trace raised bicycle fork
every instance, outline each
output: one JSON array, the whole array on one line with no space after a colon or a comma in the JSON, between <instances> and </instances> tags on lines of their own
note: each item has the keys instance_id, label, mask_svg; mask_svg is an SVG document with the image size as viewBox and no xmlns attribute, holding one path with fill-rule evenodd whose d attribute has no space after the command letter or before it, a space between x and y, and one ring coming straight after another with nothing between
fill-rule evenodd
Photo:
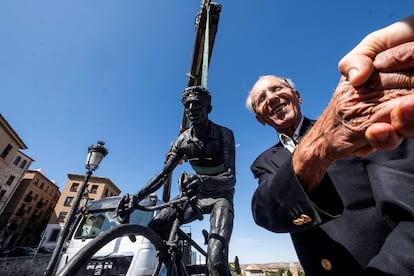
<instances>
[{"instance_id":1,"label":"raised bicycle fork","mask_svg":"<svg viewBox=\"0 0 414 276\"><path fill-rule=\"evenodd\" d=\"M185 252L184 246L192 246L201 254L207 258L207 252L202 248L184 232L180 228L181 225L183 225L185 212L187 208L190 204L195 213L197 219L202 220L203 216L199 207L197 206L196 201L197 197L193 196L186 201L183 205L178 204L173 207L177 209L177 216L174 220L171 229L168 241L166 241L167 248L170 258L170 269L167 270L170 271L174 265L177 270L177 275L181 275L185 276L197 273L197 274L202 273L206 274L207 272L206 265L197 265L191 264L191 258L188 264L183 260ZM185 244L187 241L187 245Z\"/></svg>"}]
</instances>

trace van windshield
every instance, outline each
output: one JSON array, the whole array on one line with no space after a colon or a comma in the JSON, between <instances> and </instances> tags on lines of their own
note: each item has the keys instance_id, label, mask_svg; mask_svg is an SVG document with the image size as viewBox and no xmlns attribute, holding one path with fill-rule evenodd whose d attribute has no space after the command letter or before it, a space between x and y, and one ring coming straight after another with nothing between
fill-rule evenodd
<instances>
[{"instance_id":1,"label":"van windshield","mask_svg":"<svg viewBox=\"0 0 414 276\"><path fill-rule=\"evenodd\" d=\"M91 239L104 232L120 224L117 220L115 216L116 212L115 210L97 210L97 212L91 212L85 215L74 237L76 239ZM130 224L137 224L147 226L153 216L153 211L134 210L130 217Z\"/></svg>"}]
</instances>

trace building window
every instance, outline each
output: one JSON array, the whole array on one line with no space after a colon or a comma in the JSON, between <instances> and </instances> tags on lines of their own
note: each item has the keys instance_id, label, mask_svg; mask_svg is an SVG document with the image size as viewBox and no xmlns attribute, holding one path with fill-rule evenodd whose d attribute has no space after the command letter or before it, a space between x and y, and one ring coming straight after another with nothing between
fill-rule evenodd
<instances>
[{"instance_id":1,"label":"building window","mask_svg":"<svg viewBox=\"0 0 414 276\"><path fill-rule=\"evenodd\" d=\"M79 183L74 183L76 182L72 183L70 190L72 192L77 192L78 191Z\"/></svg>"},{"instance_id":2,"label":"building window","mask_svg":"<svg viewBox=\"0 0 414 276\"><path fill-rule=\"evenodd\" d=\"M21 206L17 211L16 215L18 216L22 216L26 213L25 206L26 208L25 204L22 204Z\"/></svg>"},{"instance_id":3,"label":"building window","mask_svg":"<svg viewBox=\"0 0 414 276\"><path fill-rule=\"evenodd\" d=\"M15 178L16 177L12 175L10 176L9 177L6 183L5 184L10 186L14 180Z\"/></svg>"},{"instance_id":4,"label":"building window","mask_svg":"<svg viewBox=\"0 0 414 276\"><path fill-rule=\"evenodd\" d=\"M36 184L36 187L39 181L39 179L37 177L34 182L35 186Z\"/></svg>"},{"instance_id":5,"label":"building window","mask_svg":"<svg viewBox=\"0 0 414 276\"><path fill-rule=\"evenodd\" d=\"M45 204L43 201L43 197L41 197L40 202L39 200L36 204L36 208L42 208L46 205Z\"/></svg>"},{"instance_id":6,"label":"building window","mask_svg":"<svg viewBox=\"0 0 414 276\"><path fill-rule=\"evenodd\" d=\"M87 199L86 207L87 206L88 206L95 200L91 198Z\"/></svg>"},{"instance_id":7,"label":"building window","mask_svg":"<svg viewBox=\"0 0 414 276\"><path fill-rule=\"evenodd\" d=\"M90 193L92 194L96 194L97 192L98 186L96 185L92 185Z\"/></svg>"},{"instance_id":8,"label":"building window","mask_svg":"<svg viewBox=\"0 0 414 276\"><path fill-rule=\"evenodd\" d=\"M74 198L72 197L66 197L64 204L64 206L71 206L71 202L72 202Z\"/></svg>"},{"instance_id":9,"label":"building window","mask_svg":"<svg viewBox=\"0 0 414 276\"><path fill-rule=\"evenodd\" d=\"M64 222L68 213L66 212L60 212L58 217L58 221L60 222Z\"/></svg>"},{"instance_id":10,"label":"building window","mask_svg":"<svg viewBox=\"0 0 414 276\"><path fill-rule=\"evenodd\" d=\"M23 169L27 163L27 161L25 160L23 160L20 165L20 168Z\"/></svg>"},{"instance_id":11,"label":"building window","mask_svg":"<svg viewBox=\"0 0 414 276\"><path fill-rule=\"evenodd\" d=\"M60 232L60 229L54 229L51 234L49 240L49 242L52 242L57 241L58 236Z\"/></svg>"},{"instance_id":12,"label":"building window","mask_svg":"<svg viewBox=\"0 0 414 276\"><path fill-rule=\"evenodd\" d=\"M24 201L29 202L31 202L33 198L32 193L32 191L28 191L30 192L24 197Z\"/></svg>"},{"instance_id":13,"label":"building window","mask_svg":"<svg viewBox=\"0 0 414 276\"><path fill-rule=\"evenodd\" d=\"M1 158L5 159L6 157L10 152L12 148L12 147L9 143L4 149L2 153L0 155Z\"/></svg>"},{"instance_id":14,"label":"building window","mask_svg":"<svg viewBox=\"0 0 414 276\"><path fill-rule=\"evenodd\" d=\"M6 192L7 191L2 189L0 192L0 199L2 199Z\"/></svg>"},{"instance_id":15,"label":"building window","mask_svg":"<svg viewBox=\"0 0 414 276\"><path fill-rule=\"evenodd\" d=\"M42 182L40 186L40 189L43 189L44 185L44 182Z\"/></svg>"},{"instance_id":16,"label":"building window","mask_svg":"<svg viewBox=\"0 0 414 276\"><path fill-rule=\"evenodd\" d=\"M19 156L17 156L14 161L13 164L17 166L19 163L21 159L21 157Z\"/></svg>"}]
</instances>

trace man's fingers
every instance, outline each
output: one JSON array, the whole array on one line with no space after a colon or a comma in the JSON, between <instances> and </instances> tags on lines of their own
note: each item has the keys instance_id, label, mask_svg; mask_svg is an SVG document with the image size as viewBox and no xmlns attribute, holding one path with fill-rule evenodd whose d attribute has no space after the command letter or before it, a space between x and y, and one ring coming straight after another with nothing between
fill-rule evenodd
<instances>
[{"instance_id":1,"label":"man's fingers","mask_svg":"<svg viewBox=\"0 0 414 276\"><path fill-rule=\"evenodd\" d=\"M374 61L374 67L378 70L382 72L392 72L404 70L409 69L414 67L414 42L409 42L397 46L382 52L377 55Z\"/></svg>"},{"instance_id":2,"label":"man's fingers","mask_svg":"<svg viewBox=\"0 0 414 276\"><path fill-rule=\"evenodd\" d=\"M384 93L389 93L385 90L399 89L406 90L408 92L402 92L403 95L407 94L414 93L409 91L409 90L413 89L414 85L414 69L410 69L405 71L393 73L378 73L373 74L371 78L363 85L357 88L357 92L364 93L364 91L372 92L373 91L384 91ZM396 90L392 93L398 93Z\"/></svg>"},{"instance_id":3,"label":"man's fingers","mask_svg":"<svg viewBox=\"0 0 414 276\"><path fill-rule=\"evenodd\" d=\"M377 54L389 48L387 45L386 37L383 36L384 30L380 30L369 34L353 49L344 57L340 61L338 65L339 70L342 75L346 76L353 86L359 86L369 79L374 70L373 60Z\"/></svg>"},{"instance_id":4,"label":"man's fingers","mask_svg":"<svg viewBox=\"0 0 414 276\"><path fill-rule=\"evenodd\" d=\"M399 146L403 138L414 138L414 95L394 99L384 103L384 107L383 110L387 110L392 109L389 113L389 120L385 119L386 122L377 122L368 127L365 133L365 136L369 144L374 148L384 150L390 150Z\"/></svg>"},{"instance_id":5,"label":"man's fingers","mask_svg":"<svg viewBox=\"0 0 414 276\"><path fill-rule=\"evenodd\" d=\"M374 150L377 150L370 145L367 145L360 148L353 153L354 156L359 157L364 157L376 151Z\"/></svg>"},{"instance_id":6,"label":"man's fingers","mask_svg":"<svg viewBox=\"0 0 414 276\"><path fill-rule=\"evenodd\" d=\"M340 72L348 79L353 86L359 86L366 82L371 75L374 71L374 68L372 59L365 55L361 54L349 54L342 59L339 63L338 67Z\"/></svg>"},{"instance_id":7,"label":"man's fingers","mask_svg":"<svg viewBox=\"0 0 414 276\"><path fill-rule=\"evenodd\" d=\"M414 95L409 97L405 97L405 99L394 108L390 114L391 124L401 136L408 138L414 138Z\"/></svg>"},{"instance_id":8,"label":"man's fingers","mask_svg":"<svg viewBox=\"0 0 414 276\"><path fill-rule=\"evenodd\" d=\"M377 55L386 50L398 45L400 45L414 40L414 15L411 16L390 25L382 29L376 31L369 34L353 49L339 62L338 66L341 73L348 78L352 85L357 86L361 85L368 79L374 68L373 61ZM404 68L412 68L407 66L407 59L410 50L406 47L403 51L407 51L407 56L397 58L404 60ZM390 61L386 59L386 63L382 63L385 61L378 61L378 66L381 66L382 70L389 65ZM385 54L380 58L385 58ZM390 68L387 72L391 70Z\"/></svg>"},{"instance_id":9,"label":"man's fingers","mask_svg":"<svg viewBox=\"0 0 414 276\"><path fill-rule=\"evenodd\" d=\"M366 138L371 147L381 150L390 150L396 148L402 142L402 138L394 128L390 124L386 123L374 123L366 130L365 135Z\"/></svg>"}]
</instances>

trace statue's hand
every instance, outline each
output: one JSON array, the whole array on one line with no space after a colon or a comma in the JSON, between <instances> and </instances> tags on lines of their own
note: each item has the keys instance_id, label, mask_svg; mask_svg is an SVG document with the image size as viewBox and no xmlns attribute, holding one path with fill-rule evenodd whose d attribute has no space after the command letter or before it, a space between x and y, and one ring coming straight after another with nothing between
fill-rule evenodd
<instances>
[{"instance_id":1,"label":"statue's hand","mask_svg":"<svg viewBox=\"0 0 414 276\"><path fill-rule=\"evenodd\" d=\"M184 172L183 172L181 176L181 186L184 193L189 196L199 193L201 186L202 182L201 177L197 174L188 174Z\"/></svg>"},{"instance_id":2,"label":"statue's hand","mask_svg":"<svg viewBox=\"0 0 414 276\"><path fill-rule=\"evenodd\" d=\"M133 212L135 204L139 201L137 197L135 195L125 194L121 199L116 210L116 217L119 223L124 224L129 223L129 218L131 213Z\"/></svg>"}]
</instances>

